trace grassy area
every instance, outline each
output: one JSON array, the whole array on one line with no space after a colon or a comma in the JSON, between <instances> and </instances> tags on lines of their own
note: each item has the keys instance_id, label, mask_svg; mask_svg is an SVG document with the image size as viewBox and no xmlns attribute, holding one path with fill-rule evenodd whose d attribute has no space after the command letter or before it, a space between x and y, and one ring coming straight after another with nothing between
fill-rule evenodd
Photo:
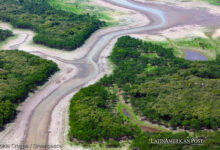
<instances>
[{"instance_id":1,"label":"grassy area","mask_svg":"<svg viewBox=\"0 0 220 150\"><path fill-rule=\"evenodd\" d=\"M182 39L172 40L173 43L175 43L175 45L183 47L191 47L200 48L204 50L208 50L212 51L217 52L217 45L216 45L213 43L208 39L207 39L196 37L197 38L187 39Z\"/></svg>"},{"instance_id":2,"label":"grassy area","mask_svg":"<svg viewBox=\"0 0 220 150\"><path fill-rule=\"evenodd\" d=\"M141 120L135 113L131 106L129 106L129 105L122 102L119 102L117 106L118 113L125 119L128 121L130 121L130 122L135 124L139 126L144 126L149 127L160 130L160 131L164 131L167 132L171 130L167 130L169 129L162 127L164 126L155 125L157 124L152 124L151 122L145 121L141 121ZM131 117L132 118L127 117L124 113L123 110L126 110L129 114Z\"/></svg>"},{"instance_id":3,"label":"grassy area","mask_svg":"<svg viewBox=\"0 0 220 150\"><path fill-rule=\"evenodd\" d=\"M201 1L205 1L211 4L215 5L220 6L220 0L203 0Z\"/></svg>"},{"instance_id":4,"label":"grassy area","mask_svg":"<svg viewBox=\"0 0 220 150\"><path fill-rule=\"evenodd\" d=\"M216 59L216 55L220 54L220 38L213 39L207 32L207 38L197 37L186 38L174 39L167 39L167 41L161 41L159 42L155 41L151 41L152 43L159 44L166 48L172 48L173 50L174 55L177 57L184 58L185 56L184 50L189 50L198 52L202 54L208 58L209 60L213 60Z\"/></svg>"},{"instance_id":5,"label":"grassy area","mask_svg":"<svg viewBox=\"0 0 220 150\"><path fill-rule=\"evenodd\" d=\"M212 38L208 36L208 38L195 37L191 38L186 38L173 40L169 40L170 43L175 47L181 49L185 49L195 51L197 51L201 53L207 57L208 59L212 60L216 58L216 55L220 54L220 39L212 39Z\"/></svg>"},{"instance_id":6,"label":"grassy area","mask_svg":"<svg viewBox=\"0 0 220 150\"><path fill-rule=\"evenodd\" d=\"M63 10L65 11L72 12L76 14L89 14L93 16L96 16L98 19L103 20L107 23L108 26L112 26L117 24L117 22L114 22L110 16L109 13L110 10L111 12L111 9L102 7L100 6L95 5L89 1L92 1L90 0L50 0L49 2L51 6L57 9Z\"/></svg>"},{"instance_id":7,"label":"grassy area","mask_svg":"<svg viewBox=\"0 0 220 150\"><path fill-rule=\"evenodd\" d=\"M184 51L183 51L176 46L171 40L167 39L167 41L158 41L160 42L156 41L149 41L151 42L155 44L159 44L165 48L172 48L173 50L174 55L177 57L184 58L185 56L185 55ZM146 40L148 41L150 40Z\"/></svg>"}]
</instances>

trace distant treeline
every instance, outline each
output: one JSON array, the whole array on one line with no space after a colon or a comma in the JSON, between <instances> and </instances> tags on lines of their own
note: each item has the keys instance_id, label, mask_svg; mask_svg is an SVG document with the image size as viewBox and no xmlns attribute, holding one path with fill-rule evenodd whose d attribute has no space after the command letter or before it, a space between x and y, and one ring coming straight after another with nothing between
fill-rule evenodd
<instances>
[{"instance_id":1,"label":"distant treeline","mask_svg":"<svg viewBox=\"0 0 220 150\"><path fill-rule=\"evenodd\" d=\"M66 12L61 10L57 10L50 6L47 0L0 0L1 5L0 6L0 20L4 21L9 22L16 27L21 28L27 29L31 29L38 33L34 38L34 43L42 44L50 47L64 49L68 50L72 50L82 45L87 38L95 31L105 24L98 20L93 16L88 15L90 14L82 15L77 15L70 12Z\"/></svg>"},{"instance_id":2,"label":"distant treeline","mask_svg":"<svg viewBox=\"0 0 220 150\"><path fill-rule=\"evenodd\" d=\"M51 61L42 59L40 57L29 54L28 53L16 50L11 50L9 51L0 51L0 128L2 128L4 124L8 123L10 121L14 118L16 114L16 110L15 110L19 103L23 102L28 95L28 93L34 91L38 85L41 85L46 82L51 75L55 73L58 69L57 65Z\"/></svg>"},{"instance_id":3,"label":"distant treeline","mask_svg":"<svg viewBox=\"0 0 220 150\"><path fill-rule=\"evenodd\" d=\"M70 140L84 143L99 142L107 141L107 146L114 147L121 145L117 142L124 139L133 139L131 146L132 149L144 150L153 149L169 149L177 150L186 148L196 150L196 149L205 150L209 147L214 148L219 148L219 132L196 135L193 137L207 138L204 145L196 146L176 144L160 145L150 143L149 139L166 138L185 139L192 138L188 133L182 132L177 134L171 133L143 133L140 128L125 120L118 113L116 107L118 100L118 95L122 95L125 102L130 103L137 114L153 122L170 126L174 128L179 127L187 129L196 129L196 133L203 128L211 129L215 129L219 127L219 112L218 112L220 96L220 71L220 56L214 61L203 62L199 61L194 62L175 57L173 54L173 50L169 48L165 48L159 44L154 44L149 42L145 42L126 36L119 39L114 48L113 52L110 57L115 66L113 74L104 77L97 83L81 90L75 95L71 101L70 112L70 133L69 131ZM120 89L120 93L114 93L114 86Z\"/></svg>"},{"instance_id":4,"label":"distant treeline","mask_svg":"<svg viewBox=\"0 0 220 150\"><path fill-rule=\"evenodd\" d=\"M8 30L4 30L0 29L0 42L5 40L9 37L10 37L14 34L12 32Z\"/></svg>"}]
</instances>

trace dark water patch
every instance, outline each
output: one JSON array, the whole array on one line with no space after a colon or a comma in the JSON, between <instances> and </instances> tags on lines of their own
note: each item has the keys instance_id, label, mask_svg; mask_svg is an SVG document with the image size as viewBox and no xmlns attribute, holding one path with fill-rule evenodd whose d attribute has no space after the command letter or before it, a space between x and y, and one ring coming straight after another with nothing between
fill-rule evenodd
<instances>
[{"instance_id":1,"label":"dark water patch","mask_svg":"<svg viewBox=\"0 0 220 150\"><path fill-rule=\"evenodd\" d=\"M199 53L194 51L184 50L185 54L186 54L185 59L188 60L194 61L198 60L199 61L207 61L207 60L206 56L203 55Z\"/></svg>"},{"instance_id":2,"label":"dark water patch","mask_svg":"<svg viewBox=\"0 0 220 150\"><path fill-rule=\"evenodd\" d=\"M125 116L126 116L131 119L131 114L130 116L129 112L126 111L128 110L122 109L123 112Z\"/></svg>"}]
</instances>

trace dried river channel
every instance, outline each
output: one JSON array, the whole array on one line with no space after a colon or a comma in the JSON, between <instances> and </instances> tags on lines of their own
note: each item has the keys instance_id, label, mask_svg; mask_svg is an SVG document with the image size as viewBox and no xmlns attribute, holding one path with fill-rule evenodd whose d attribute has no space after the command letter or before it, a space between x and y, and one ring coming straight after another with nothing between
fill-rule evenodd
<instances>
[{"instance_id":1,"label":"dried river channel","mask_svg":"<svg viewBox=\"0 0 220 150\"><path fill-rule=\"evenodd\" d=\"M56 55L63 53L61 52L57 53L56 49L54 52L48 53L41 50L41 46L39 46L39 51L36 44L34 50L25 50L31 53L54 61L61 66L61 71L50 79L46 85L33 95L29 97L27 101L23 104L22 109L14 123L8 126L5 130L0 133L0 141L6 143L29 144L27 145L36 144L48 144L49 127L51 120L51 114L59 102L63 100L66 96L74 93L92 81L94 81L102 76L106 67L107 69L106 63L100 63L100 59L106 61L107 57L103 58L101 54L106 48L111 47L109 44L114 42L120 36L132 34L145 34L143 33L157 34L161 31L169 28L178 26L199 24L200 25L210 26L214 24L219 25L220 17L212 15L203 10L197 9L186 9L178 7L152 3L148 2L139 2L131 0L102 0L113 5L133 10L135 13L139 13L148 17L150 22L143 26L138 26L118 27L102 29L102 32L98 31L91 36L87 41L84 46L87 50L84 54L73 58L65 56L74 54L71 52L62 52L66 55ZM30 31L22 30L22 32L17 32L19 40L16 43L11 40L2 48L6 49L18 49L23 50L23 45L27 44L33 37ZM15 33L17 29L12 29ZM61 80L61 79L64 75L66 77ZM190 55L197 54L195 53L191 53Z\"/></svg>"}]
</instances>

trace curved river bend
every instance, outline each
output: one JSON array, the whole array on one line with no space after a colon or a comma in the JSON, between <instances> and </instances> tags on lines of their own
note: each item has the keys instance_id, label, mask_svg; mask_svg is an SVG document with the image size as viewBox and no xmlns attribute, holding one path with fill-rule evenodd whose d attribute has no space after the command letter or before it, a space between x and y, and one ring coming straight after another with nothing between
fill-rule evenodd
<instances>
[{"instance_id":1,"label":"curved river bend","mask_svg":"<svg viewBox=\"0 0 220 150\"><path fill-rule=\"evenodd\" d=\"M167 26L167 20L166 15L163 11L153 8L147 7L132 1L128 0L104 0L104 1L123 7L136 11L147 16L151 21L148 25L140 27L132 27L128 29L120 30L115 31L101 35L99 38L91 48L89 52L83 57L77 60L67 60L63 59L58 56L54 57L55 56L47 56L60 61L67 64L75 65L79 70L76 75L63 83L57 88L46 96L36 108L31 112L25 133L25 136L23 140L23 144L29 144L27 145L36 144L48 144L49 127L51 119L51 114L56 106L62 99L68 95L77 91L81 88L85 86L88 82L94 79L101 74L101 67L98 63L100 56L101 52L105 49L112 40L120 36L136 33L139 33L149 31L155 31L166 28L168 28L171 26ZM15 44L10 48L15 48L19 46L19 44ZM38 53L44 53L40 52L35 52Z\"/></svg>"},{"instance_id":2,"label":"curved river bend","mask_svg":"<svg viewBox=\"0 0 220 150\"><path fill-rule=\"evenodd\" d=\"M166 21L165 17L162 11L156 9L145 7L139 6L125 0L112 0L114 3L128 7L132 9L136 9L144 12L151 16L151 23L147 26L140 27L124 30L116 31L102 36L92 48L86 56L78 60L68 61L68 63L74 63L78 68L87 68L82 70L82 69L78 72L77 76L69 80L63 84L53 92L45 98L35 110L30 120L29 127L24 140L24 144L29 144L29 145L34 143L39 144L48 144L48 126L50 122L51 113L58 102L67 95L83 87L87 83L91 80L95 78L101 73L98 65L97 65L100 54L104 48L108 45L110 41L119 36L125 35L138 32L149 30L157 29L165 25Z\"/></svg>"}]
</instances>

